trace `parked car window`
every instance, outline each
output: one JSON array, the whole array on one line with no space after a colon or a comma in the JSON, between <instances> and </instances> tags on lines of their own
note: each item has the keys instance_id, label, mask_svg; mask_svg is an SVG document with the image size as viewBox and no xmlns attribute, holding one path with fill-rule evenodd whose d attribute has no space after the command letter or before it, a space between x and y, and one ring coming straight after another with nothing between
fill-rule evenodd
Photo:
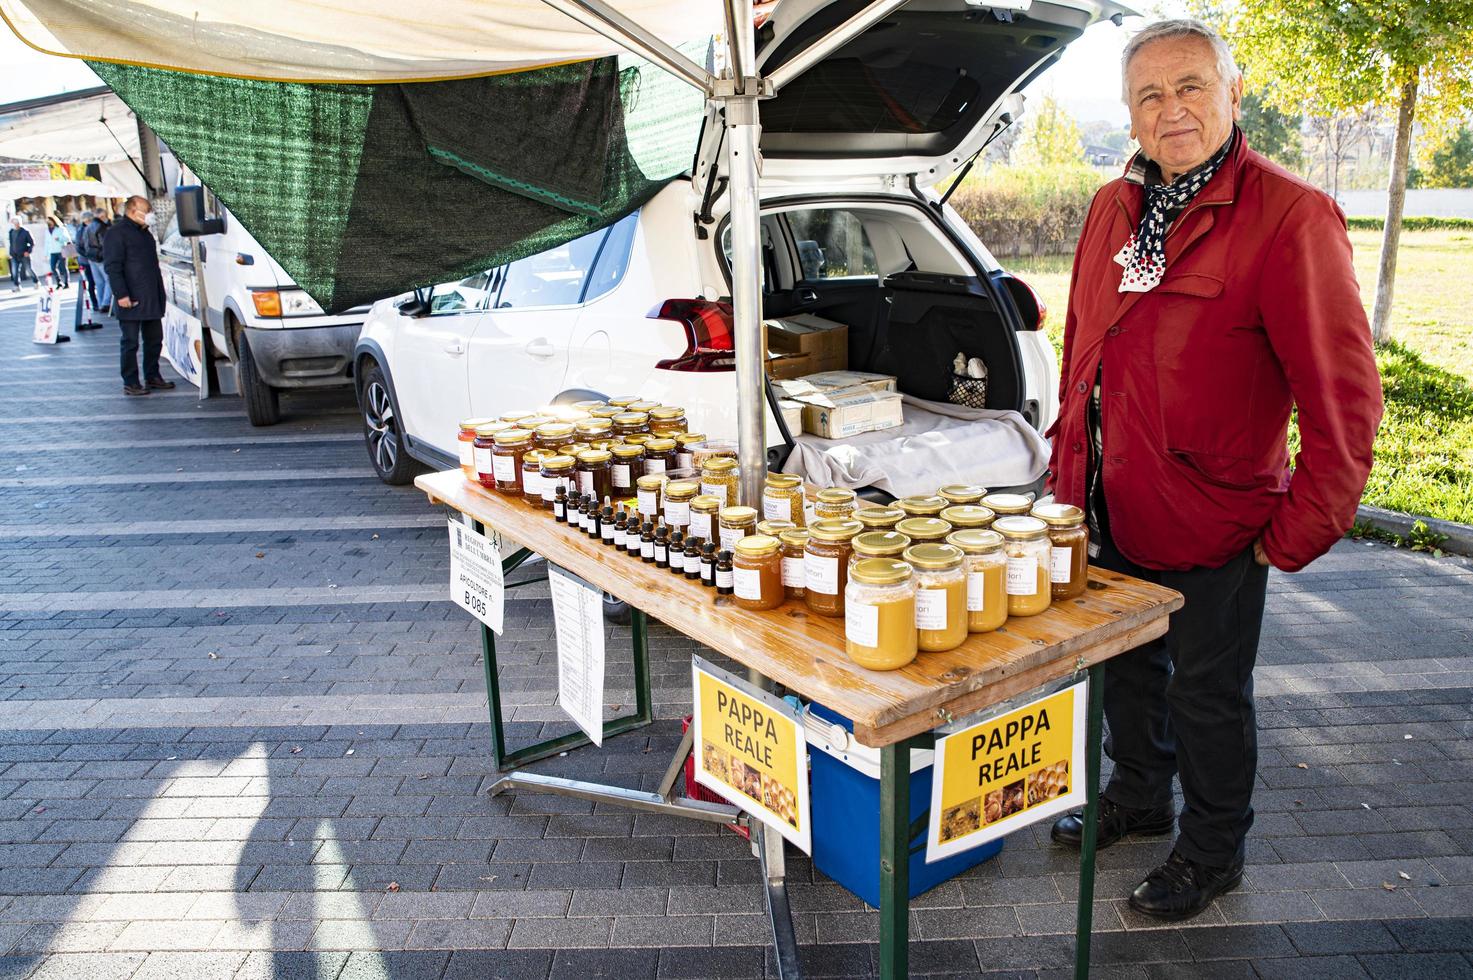
<instances>
[{"instance_id":1,"label":"parked car window","mask_svg":"<svg viewBox=\"0 0 1473 980\"><path fill-rule=\"evenodd\" d=\"M607 294L623 279L632 249L634 233L638 219L638 212L627 216L612 226L596 258L594 267L583 294L582 302L588 302Z\"/></svg>"},{"instance_id":2,"label":"parked car window","mask_svg":"<svg viewBox=\"0 0 1473 980\"><path fill-rule=\"evenodd\" d=\"M488 285L497 269L476 274L459 281L437 285L432 290L429 303L431 315L462 313L485 309L489 301Z\"/></svg>"},{"instance_id":3,"label":"parked car window","mask_svg":"<svg viewBox=\"0 0 1473 980\"><path fill-rule=\"evenodd\" d=\"M513 262L507 267L505 280L495 301L495 309L508 309L573 305L579 303L583 295L584 286L602 241L609 229L600 229L564 245Z\"/></svg>"},{"instance_id":4,"label":"parked car window","mask_svg":"<svg viewBox=\"0 0 1473 980\"><path fill-rule=\"evenodd\" d=\"M803 279L810 280L879 275L873 250L859 218L850 211L831 209L794 211L786 215L797 250Z\"/></svg>"}]
</instances>

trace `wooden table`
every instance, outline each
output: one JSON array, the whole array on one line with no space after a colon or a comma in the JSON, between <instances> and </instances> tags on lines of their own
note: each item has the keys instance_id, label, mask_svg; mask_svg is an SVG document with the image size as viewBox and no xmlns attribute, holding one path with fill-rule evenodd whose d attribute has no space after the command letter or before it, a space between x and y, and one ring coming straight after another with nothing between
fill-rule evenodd
<instances>
[{"instance_id":1,"label":"wooden table","mask_svg":"<svg viewBox=\"0 0 1473 980\"><path fill-rule=\"evenodd\" d=\"M1087 799L1081 866L1076 974L1087 975L1092 906L1101 719L1099 663L1162 635L1183 598L1174 591L1120 574L1091 568L1089 586L1083 597L1055 605L1040 616L1011 620L997 632L970 636L962 646L944 653L924 653L901 671L875 672L856 666L844 653L843 620L809 614L802 603L790 602L765 613L744 610L713 590L637 560L552 519L551 513L474 485L458 469L419 477L416 482L434 504L443 504L522 546L506 563L513 567L534 552L627 603L633 612L638 711L605 726L606 735L649 722L648 655L645 646L645 619L648 614L754 671L853 720L856 741L881 750L881 976L903 977L907 970L910 750L931 747L935 728L1050 682L1088 672ZM497 767L538 759L586 741L580 733L513 754L505 751L491 631L482 627ZM619 801L643 808L675 809L686 816L729 823L746 822L730 808L670 798L681 754L677 754L660 794L617 793ZM588 785L519 773L509 784L581 796ZM781 868L781 837L764 834L764 866ZM769 891L781 967L784 963L782 926L771 903L786 896Z\"/></svg>"}]
</instances>

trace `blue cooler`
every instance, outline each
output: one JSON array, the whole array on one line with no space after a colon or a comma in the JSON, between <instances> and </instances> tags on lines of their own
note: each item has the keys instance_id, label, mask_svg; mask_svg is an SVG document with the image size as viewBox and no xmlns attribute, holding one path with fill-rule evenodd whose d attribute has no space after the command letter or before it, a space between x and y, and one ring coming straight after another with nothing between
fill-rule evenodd
<instances>
[{"instance_id":1,"label":"blue cooler","mask_svg":"<svg viewBox=\"0 0 1473 980\"><path fill-rule=\"evenodd\" d=\"M852 721L819 704L810 703L804 717L810 752L813 863L818 869L876 909L880 904L879 866L880 846L880 750L858 744L852 736ZM999 839L929 865L924 861L929 824L923 821L910 842L909 892L911 899L999 853L1004 842ZM932 790L932 750L911 750L910 819L913 824L929 810Z\"/></svg>"}]
</instances>

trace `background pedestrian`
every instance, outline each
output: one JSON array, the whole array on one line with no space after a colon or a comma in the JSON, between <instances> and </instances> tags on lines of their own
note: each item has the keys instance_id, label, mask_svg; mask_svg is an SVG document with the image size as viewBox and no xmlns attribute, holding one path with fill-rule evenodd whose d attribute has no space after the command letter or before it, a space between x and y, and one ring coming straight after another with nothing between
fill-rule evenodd
<instances>
[{"instance_id":1,"label":"background pedestrian","mask_svg":"<svg viewBox=\"0 0 1473 980\"><path fill-rule=\"evenodd\" d=\"M145 395L152 389L173 389L175 384L162 378L159 365L162 342L162 319L165 309L165 290L158 258L157 243L150 229L153 223L152 207L147 198L135 195L127 200L123 217L108 230L103 240L103 263L115 301L114 312L122 331L120 358L125 395ZM143 373L140 384L138 355L141 340Z\"/></svg>"},{"instance_id":2,"label":"background pedestrian","mask_svg":"<svg viewBox=\"0 0 1473 980\"><path fill-rule=\"evenodd\" d=\"M73 244L73 239L67 227L53 216L47 216L46 246L49 268L58 289L69 289L69 274L66 264L65 246Z\"/></svg>"},{"instance_id":3,"label":"background pedestrian","mask_svg":"<svg viewBox=\"0 0 1473 980\"><path fill-rule=\"evenodd\" d=\"M19 291L27 278L33 283L40 284L31 264L31 254L34 249L34 238L23 225L21 217L17 215L12 219L8 237L8 245L9 261L13 284L13 291Z\"/></svg>"},{"instance_id":4,"label":"background pedestrian","mask_svg":"<svg viewBox=\"0 0 1473 980\"><path fill-rule=\"evenodd\" d=\"M78 242L79 256L88 262L98 295L94 297L94 308L109 315L112 301L111 285L103 267L103 240L110 226L104 210L100 208L94 212L92 220L86 225Z\"/></svg>"}]
</instances>

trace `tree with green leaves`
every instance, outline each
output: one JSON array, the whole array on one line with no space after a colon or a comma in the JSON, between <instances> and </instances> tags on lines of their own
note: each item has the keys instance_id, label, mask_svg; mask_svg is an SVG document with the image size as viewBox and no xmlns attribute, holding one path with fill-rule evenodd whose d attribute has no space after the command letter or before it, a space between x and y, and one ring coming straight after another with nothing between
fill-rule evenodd
<instances>
[{"instance_id":1,"label":"tree with green leaves","mask_svg":"<svg viewBox=\"0 0 1473 980\"><path fill-rule=\"evenodd\" d=\"M1240 124L1250 147L1285 166L1297 170L1303 165L1303 149L1300 131L1302 116L1296 113L1287 113L1265 103L1261 94L1249 87L1242 96Z\"/></svg>"},{"instance_id":2,"label":"tree with green leaves","mask_svg":"<svg viewBox=\"0 0 1473 980\"><path fill-rule=\"evenodd\" d=\"M1079 126L1067 110L1051 94L1043 96L1036 108L1030 107L1024 115L1025 128L1014 151L1014 163L1032 166L1044 166L1079 163L1083 160L1083 138Z\"/></svg>"},{"instance_id":3,"label":"tree with green leaves","mask_svg":"<svg viewBox=\"0 0 1473 980\"><path fill-rule=\"evenodd\" d=\"M1296 112L1307 105L1316 115L1375 107L1395 109L1397 121L1388 189L1388 202L1372 317L1373 338L1379 343L1391 339L1390 313L1408 173L1409 150L1414 121L1435 127L1462 116L1473 103L1473 0L1238 0L1226 9L1224 33L1269 104L1285 112Z\"/></svg>"},{"instance_id":4,"label":"tree with green leaves","mask_svg":"<svg viewBox=\"0 0 1473 980\"><path fill-rule=\"evenodd\" d=\"M1438 137L1433 139L1422 168L1422 186L1442 188L1473 188L1473 130L1464 125L1454 128L1448 127Z\"/></svg>"}]
</instances>

